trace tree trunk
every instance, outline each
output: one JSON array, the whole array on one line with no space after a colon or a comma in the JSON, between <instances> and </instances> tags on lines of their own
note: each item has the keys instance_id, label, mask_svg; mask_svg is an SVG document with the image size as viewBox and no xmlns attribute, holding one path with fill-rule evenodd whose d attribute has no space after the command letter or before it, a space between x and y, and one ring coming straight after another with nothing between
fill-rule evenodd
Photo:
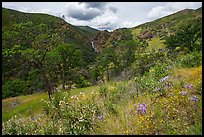
<instances>
[{"instance_id":1,"label":"tree trunk","mask_svg":"<svg viewBox=\"0 0 204 137\"><path fill-rule=\"evenodd\" d=\"M48 95L50 100L51 100L51 96L53 91L53 87L49 80L47 76L45 76L46 88L47 86L48 91Z\"/></svg>"},{"instance_id":2,"label":"tree trunk","mask_svg":"<svg viewBox=\"0 0 204 137\"><path fill-rule=\"evenodd\" d=\"M62 84L64 91L65 89L65 74L63 69L62 76Z\"/></svg>"}]
</instances>

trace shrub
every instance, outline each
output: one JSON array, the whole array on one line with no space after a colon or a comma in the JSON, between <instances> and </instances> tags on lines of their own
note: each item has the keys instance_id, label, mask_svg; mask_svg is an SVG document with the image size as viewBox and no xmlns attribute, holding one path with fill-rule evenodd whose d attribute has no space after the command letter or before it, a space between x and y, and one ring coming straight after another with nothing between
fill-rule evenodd
<instances>
[{"instance_id":1,"label":"shrub","mask_svg":"<svg viewBox=\"0 0 204 137\"><path fill-rule=\"evenodd\" d=\"M105 85L100 86L99 92L101 96L106 98L108 95L108 86L104 84Z\"/></svg>"},{"instance_id":2,"label":"shrub","mask_svg":"<svg viewBox=\"0 0 204 137\"><path fill-rule=\"evenodd\" d=\"M177 59L178 65L182 67L196 67L202 65L202 51L196 51L192 52L188 54L179 56Z\"/></svg>"},{"instance_id":3,"label":"shrub","mask_svg":"<svg viewBox=\"0 0 204 137\"><path fill-rule=\"evenodd\" d=\"M135 83L134 82L135 86L135 90L139 93L136 94L140 93L139 94L143 92L147 92L151 93L156 86L157 82L154 78L147 76L144 76L140 77L135 77L134 81Z\"/></svg>"},{"instance_id":4,"label":"shrub","mask_svg":"<svg viewBox=\"0 0 204 137\"><path fill-rule=\"evenodd\" d=\"M76 83L76 87L81 88L90 86L90 82L82 75L81 74L76 72L78 74L74 74L76 75L72 78L74 78L74 82Z\"/></svg>"},{"instance_id":5,"label":"shrub","mask_svg":"<svg viewBox=\"0 0 204 137\"><path fill-rule=\"evenodd\" d=\"M56 93L56 94L53 99L49 102L45 102L44 106L46 114L53 124L52 128L48 129L47 130L51 133L50 129L51 130L57 131L53 134L66 134L71 135L86 134L90 134L91 129L95 129L94 128L96 124L97 123L96 118L99 114L99 110L97 105L95 103L93 98L90 100L86 100L82 102L78 102L77 99L81 99L80 97L78 98L72 98L71 100L69 96L65 97L61 96L63 95L58 95L61 93Z\"/></svg>"},{"instance_id":6,"label":"shrub","mask_svg":"<svg viewBox=\"0 0 204 137\"><path fill-rule=\"evenodd\" d=\"M2 131L2 135L33 135L33 134L37 135L42 134L42 130L41 121L39 121L39 118L37 119L33 117L31 118L19 118L22 116L16 116L16 115L13 117L8 121L4 123L3 122Z\"/></svg>"},{"instance_id":7,"label":"shrub","mask_svg":"<svg viewBox=\"0 0 204 137\"><path fill-rule=\"evenodd\" d=\"M156 65L151 69L153 69L152 76L153 78L154 76L154 79L158 80L168 75L168 64L164 63L158 63L160 62L156 63Z\"/></svg>"},{"instance_id":8,"label":"shrub","mask_svg":"<svg viewBox=\"0 0 204 137\"><path fill-rule=\"evenodd\" d=\"M79 102L75 96L75 98L71 98L61 93L56 93L51 100L47 101L42 100L43 110L45 113L40 117L36 118L32 116L29 118L14 117L12 118L8 121L4 123L3 124L2 130L3 134L8 135L28 135L26 134L33 135L39 134L56 135L72 135L91 134L92 130L96 129L98 126L98 122L99 122L98 118L101 114L98 107L95 103L94 100L94 95L93 98L88 100L84 100L83 102ZM78 99L82 99L80 96Z\"/></svg>"},{"instance_id":9,"label":"shrub","mask_svg":"<svg viewBox=\"0 0 204 137\"><path fill-rule=\"evenodd\" d=\"M17 79L13 80L10 80L6 82L3 86L3 89L2 98L13 97L26 94L27 90L26 87L26 83L24 81Z\"/></svg>"}]
</instances>

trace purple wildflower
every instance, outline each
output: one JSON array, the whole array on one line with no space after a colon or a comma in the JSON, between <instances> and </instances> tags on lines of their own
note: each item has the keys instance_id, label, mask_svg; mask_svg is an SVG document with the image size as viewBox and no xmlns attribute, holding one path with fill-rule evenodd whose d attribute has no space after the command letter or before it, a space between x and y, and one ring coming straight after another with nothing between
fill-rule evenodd
<instances>
[{"instance_id":1,"label":"purple wildflower","mask_svg":"<svg viewBox=\"0 0 204 137\"><path fill-rule=\"evenodd\" d=\"M196 96L195 96L191 98L191 100L197 102L198 101L198 97Z\"/></svg>"},{"instance_id":2,"label":"purple wildflower","mask_svg":"<svg viewBox=\"0 0 204 137\"><path fill-rule=\"evenodd\" d=\"M137 114L139 111L139 113L146 114L146 104L144 102L143 104L139 104L139 106L137 110Z\"/></svg>"},{"instance_id":3,"label":"purple wildflower","mask_svg":"<svg viewBox=\"0 0 204 137\"><path fill-rule=\"evenodd\" d=\"M147 104L143 103L143 110L146 115L146 105Z\"/></svg>"},{"instance_id":4,"label":"purple wildflower","mask_svg":"<svg viewBox=\"0 0 204 137\"><path fill-rule=\"evenodd\" d=\"M190 84L186 84L184 87L188 89L191 89L193 86Z\"/></svg>"},{"instance_id":5,"label":"purple wildflower","mask_svg":"<svg viewBox=\"0 0 204 137\"><path fill-rule=\"evenodd\" d=\"M187 91L183 91L179 93L182 95L186 95L187 93Z\"/></svg>"},{"instance_id":6,"label":"purple wildflower","mask_svg":"<svg viewBox=\"0 0 204 137\"><path fill-rule=\"evenodd\" d=\"M98 119L99 120L104 120L105 116L103 114L99 116Z\"/></svg>"},{"instance_id":7,"label":"purple wildflower","mask_svg":"<svg viewBox=\"0 0 204 137\"><path fill-rule=\"evenodd\" d=\"M167 95L169 96L168 97L175 95L171 93Z\"/></svg>"},{"instance_id":8,"label":"purple wildflower","mask_svg":"<svg viewBox=\"0 0 204 137\"><path fill-rule=\"evenodd\" d=\"M166 80L170 78L170 76L167 76L159 80L159 84L161 82L165 82Z\"/></svg>"}]
</instances>

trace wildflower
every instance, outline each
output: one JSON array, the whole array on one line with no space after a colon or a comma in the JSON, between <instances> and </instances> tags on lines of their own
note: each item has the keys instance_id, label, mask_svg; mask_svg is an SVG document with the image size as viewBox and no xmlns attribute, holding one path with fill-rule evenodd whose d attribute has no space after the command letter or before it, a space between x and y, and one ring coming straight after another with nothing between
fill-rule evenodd
<instances>
[{"instance_id":1,"label":"wildflower","mask_svg":"<svg viewBox=\"0 0 204 137\"><path fill-rule=\"evenodd\" d=\"M76 99L77 101L77 96L75 95L70 97L72 98L70 99Z\"/></svg>"},{"instance_id":2,"label":"wildflower","mask_svg":"<svg viewBox=\"0 0 204 137\"><path fill-rule=\"evenodd\" d=\"M59 104L60 105L65 104L65 102L64 101L60 101Z\"/></svg>"},{"instance_id":3,"label":"wildflower","mask_svg":"<svg viewBox=\"0 0 204 137\"><path fill-rule=\"evenodd\" d=\"M58 88L56 88L57 93L58 92L60 92L62 91Z\"/></svg>"},{"instance_id":4,"label":"wildflower","mask_svg":"<svg viewBox=\"0 0 204 137\"><path fill-rule=\"evenodd\" d=\"M62 130L61 126L59 129L59 132L63 131Z\"/></svg>"},{"instance_id":5,"label":"wildflower","mask_svg":"<svg viewBox=\"0 0 204 137\"><path fill-rule=\"evenodd\" d=\"M171 93L167 95L169 96L168 97L175 95Z\"/></svg>"},{"instance_id":6,"label":"wildflower","mask_svg":"<svg viewBox=\"0 0 204 137\"><path fill-rule=\"evenodd\" d=\"M94 92L91 92L91 94L94 94Z\"/></svg>"},{"instance_id":7,"label":"wildflower","mask_svg":"<svg viewBox=\"0 0 204 137\"><path fill-rule=\"evenodd\" d=\"M69 88L69 86L67 85L65 85L65 89Z\"/></svg>"},{"instance_id":8,"label":"wildflower","mask_svg":"<svg viewBox=\"0 0 204 137\"><path fill-rule=\"evenodd\" d=\"M193 86L190 84L186 84L184 87L188 89L191 89Z\"/></svg>"},{"instance_id":9,"label":"wildflower","mask_svg":"<svg viewBox=\"0 0 204 137\"><path fill-rule=\"evenodd\" d=\"M187 91L183 91L179 93L182 95L186 95L187 93Z\"/></svg>"},{"instance_id":10,"label":"wildflower","mask_svg":"<svg viewBox=\"0 0 204 137\"><path fill-rule=\"evenodd\" d=\"M139 111L139 113L146 114L146 104L144 102L143 104L139 104L139 106L137 110L137 114Z\"/></svg>"},{"instance_id":11,"label":"wildflower","mask_svg":"<svg viewBox=\"0 0 204 137\"><path fill-rule=\"evenodd\" d=\"M191 98L191 100L197 102L198 101L198 97L196 96L195 96Z\"/></svg>"},{"instance_id":12,"label":"wildflower","mask_svg":"<svg viewBox=\"0 0 204 137\"><path fill-rule=\"evenodd\" d=\"M85 93L81 92L80 91L80 95L83 95Z\"/></svg>"},{"instance_id":13,"label":"wildflower","mask_svg":"<svg viewBox=\"0 0 204 137\"><path fill-rule=\"evenodd\" d=\"M165 82L166 80L170 78L170 76L167 76L159 80L159 84L161 82Z\"/></svg>"},{"instance_id":14,"label":"wildflower","mask_svg":"<svg viewBox=\"0 0 204 137\"><path fill-rule=\"evenodd\" d=\"M156 92L161 88L156 87L153 91Z\"/></svg>"},{"instance_id":15,"label":"wildflower","mask_svg":"<svg viewBox=\"0 0 204 137\"><path fill-rule=\"evenodd\" d=\"M103 114L99 116L98 119L99 120L104 120L105 116Z\"/></svg>"}]
</instances>

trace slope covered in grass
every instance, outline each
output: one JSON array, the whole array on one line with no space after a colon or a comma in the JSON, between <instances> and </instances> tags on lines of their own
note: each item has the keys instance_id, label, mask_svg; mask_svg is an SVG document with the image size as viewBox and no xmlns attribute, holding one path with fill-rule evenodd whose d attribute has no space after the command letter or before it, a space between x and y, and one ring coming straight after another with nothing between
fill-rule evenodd
<instances>
[{"instance_id":1,"label":"slope covered in grass","mask_svg":"<svg viewBox=\"0 0 204 137\"><path fill-rule=\"evenodd\" d=\"M44 111L40 111L40 117L34 117L34 123L29 130L28 128L29 122L32 122L33 117L21 118L20 121L17 118L3 123L3 134L9 134L9 129L14 128L19 128L19 131L15 131L15 133L25 134L24 132L31 134L159 134L163 134L167 135L172 134L202 134L202 96L201 98L202 90L202 66L194 68L170 69L168 79L167 77L161 82L162 86L160 87L157 81L155 85L160 89L150 93L143 91L139 91L137 87L134 86L135 82L131 81L105 84L98 86L86 88L71 90L69 92L61 92L55 95L53 101L49 103L45 94L36 94L28 96L24 96L3 100L3 117L6 115L4 107L13 101L18 99L20 102L19 107L24 107L24 105L31 106L33 113L37 110L34 102L38 101L38 109L43 108ZM69 110L72 105L74 106L72 117L80 115L84 118L85 121L82 120L80 125L80 119L76 120L75 123L70 123L66 120L71 116ZM10 111L13 116L19 114L25 114L17 107ZM92 119L86 119L87 112L85 111L86 106L88 110L94 110ZM91 129L83 127L86 121L93 124ZM21 125L9 125L13 122L22 122L22 121L26 122ZM69 126L73 125L77 126L70 129ZM49 127L50 123L55 123L53 126ZM82 128L83 130L79 132L77 128ZM42 99L44 100L44 104L39 101ZM87 101L90 101L87 107ZM43 113L49 111L49 114ZM71 129L76 132L70 132ZM91 115L92 111L88 111ZM57 112L61 112L59 116ZM49 118L49 121L44 120ZM92 109L96 107L99 109ZM162 89L165 92L161 92ZM94 106L90 106L91 103ZM172 86L169 85L171 82Z\"/></svg>"},{"instance_id":2,"label":"slope covered in grass","mask_svg":"<svg viewBox=\"0 0 204 137\"><path fill-rule=\"evenodd\" d=\"M15 115L20 115L28 117L29 116L34 115L38 113L42 113L42 108L43 110L41 103L42 103L41 101L42 99L48 101L48 94L46 93L36 93L36 94L21 96L16 97L12 98L4 99L2 101L2 121L6 121L8 120ZM67 91L61 94L67 94L65 93L70 92L70 95L74 95L78 94L83 91L84 92L96 91L99 87L95 86L91 86L91 87L75 89Z\"/></svg>"}]
</instances>

